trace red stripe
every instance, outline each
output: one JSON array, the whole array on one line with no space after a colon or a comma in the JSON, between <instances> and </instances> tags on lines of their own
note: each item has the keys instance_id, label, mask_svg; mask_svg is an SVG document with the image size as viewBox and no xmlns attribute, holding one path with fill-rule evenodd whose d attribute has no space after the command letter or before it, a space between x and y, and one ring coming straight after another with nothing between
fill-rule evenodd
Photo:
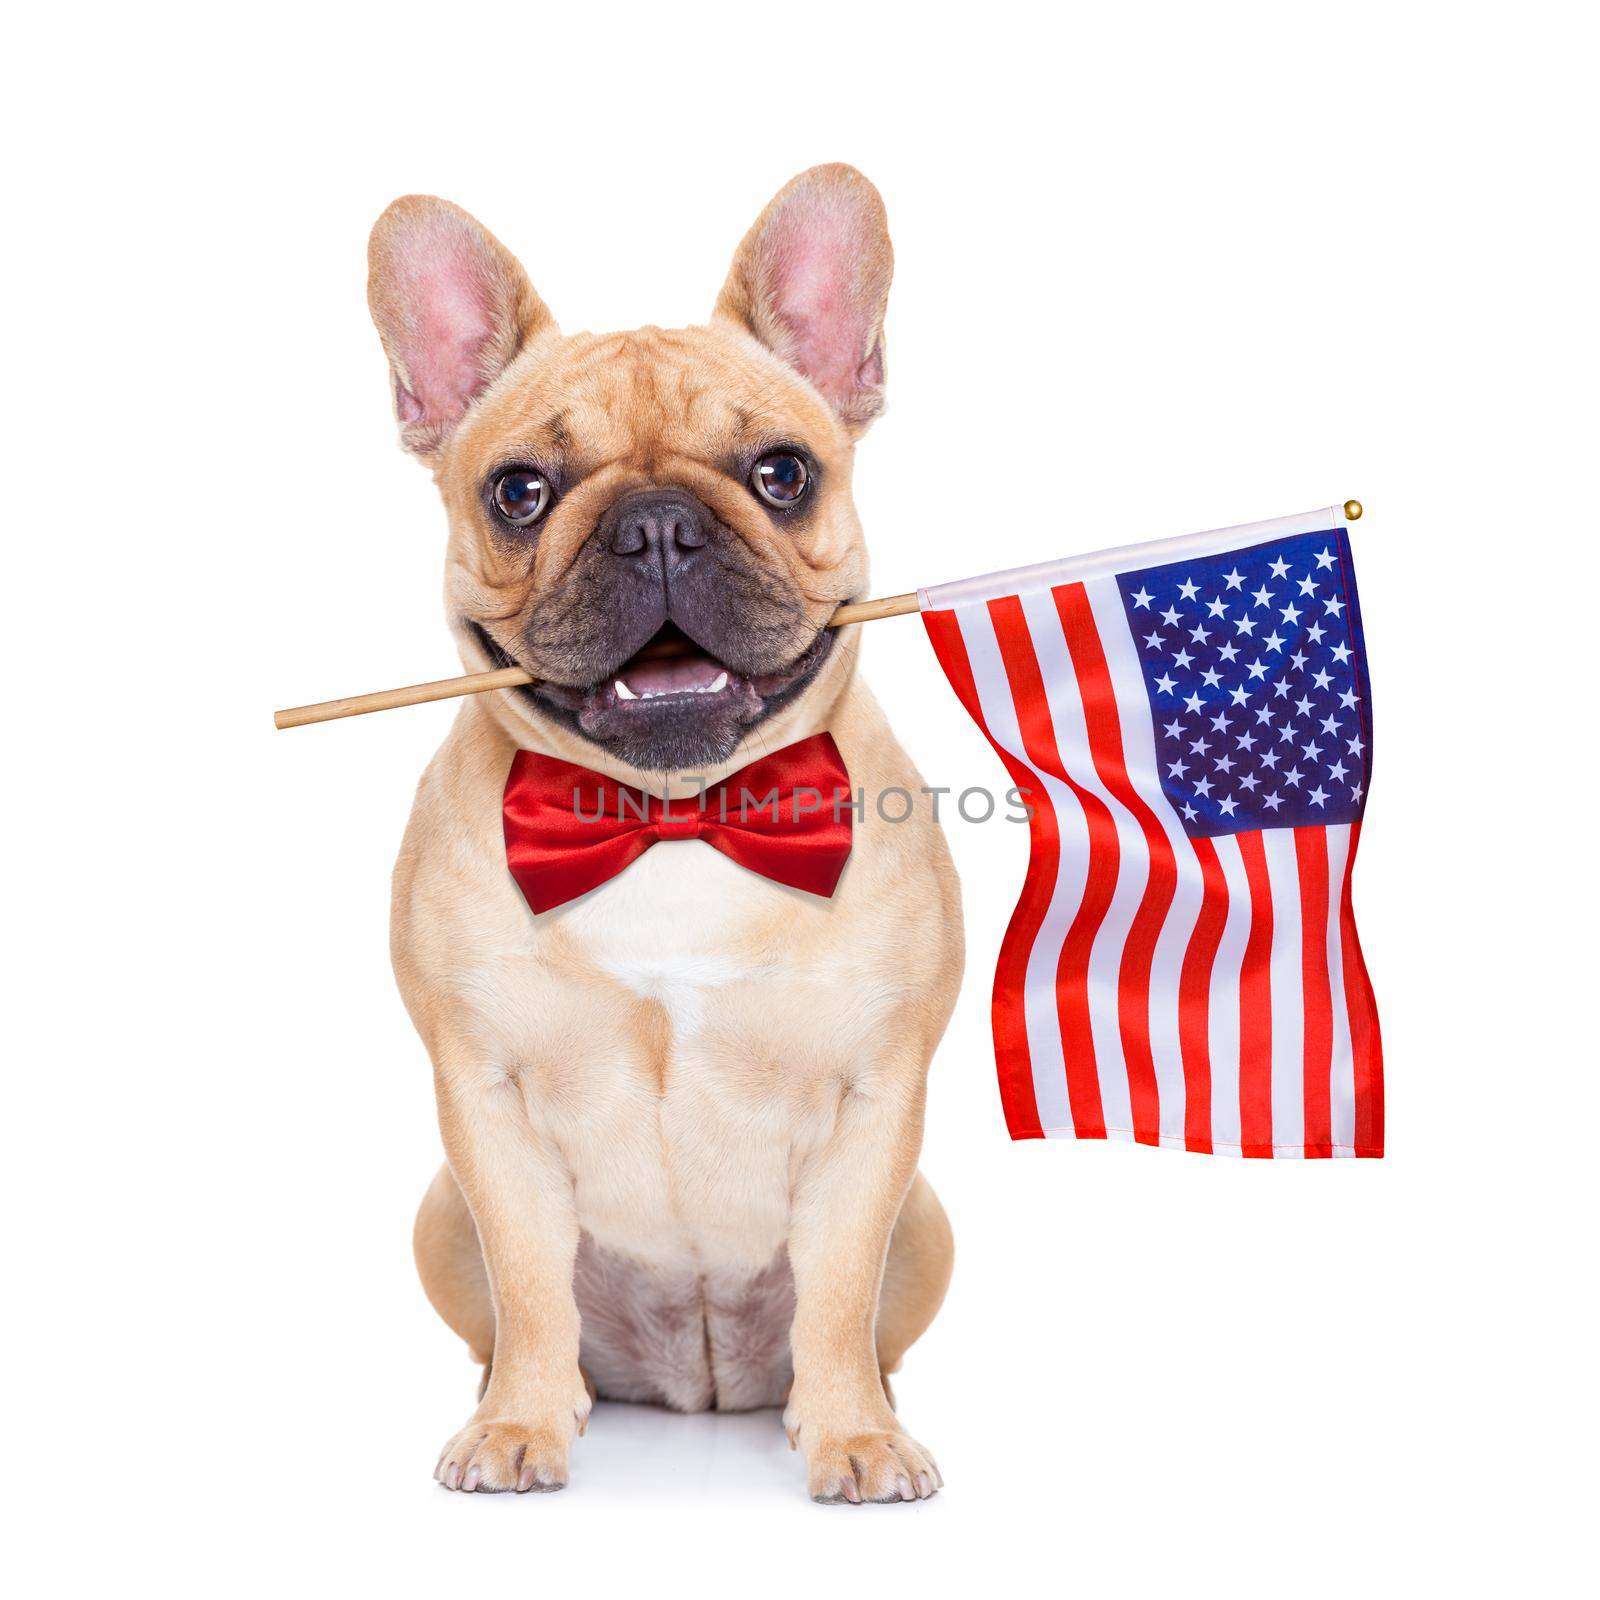
<instances>
[{"instance_id":1,"label":"red stripe","mask_svg":"<svg viewBox=\"0 0 1600 1600\"><path fill-rule=\"evenodd\" d=\"M1354 1067L1355 1115L1355 1144L1357 1157L1381 1157L1384 1149L1384 1095L1381 1039L1375 997L1359 942L1353 910L1352 879L1361 826L1358 821L1351 826L1349 852L1342 893L1340 926L1346 1003L1348 1007Z\"/></svg>"},{"instance_id":2,"label":"red stripe","mask_svg":"<svg viewBox=\"0 0 1600 1600\"><path fill-rule=\"evenodd\" d=\"M1059 868L1059 837L1056 817L1047 792L1034 774L994 739L983 713L965 644L953 612L923 612L923 621L937 657L960 701L999 755L1013 781L1031 803L1029 864L1023 888L1002 942L995 973L991 1009L1000 1092L1008 1130L1013 1140L1044 1136L1035 1096L1025 1014L1026 963L1051 899Z\"/></svg>"},{"instance_id":3,"label":"red stripe","mask_svg":"<svg viewBox=\"0 0 1600 1600\"><path fill-rule=\"evenodd\" d=\"M1160 1144L1159 1090L1150 1039L1150 976L1156 944L1174 897L1177 879L1176 858L1163 826L1129 779L1115 692L1092 610L1083 583L1060 586L1052 591L1076 676L1093 763L1105 787L1134 816L1145 841L1149 865L1145 889L1124 945L1118 972L1118 1020L1128 1078L1135 1140L1147 1144Z\"/></svg>"},{"instance_id":4,"label":"red stripe","mask_svg":"<svg viewBox=\"0 0 1600 1600\"><path fill-rule=\"evenodd\" d=\"M1021 602L1014 596L988 602L1017 714L1024 748L1032 765L1067 784L1082 807L1089 837L1086 889L1062 946L1057 971L1056 992L1069 1099L1076 1133L1081 1138L1104 1138L1106 1133L1090 1019L1088 985L1089 955L1114 893L1120 856L1116 827L1108 807L1067 774L1060 755L1043 680Z\"/></svg>"},{"instance_id":5,"label":"red stripe","mask_svg":"<svg viewBox=\"0 0 1600 1600\"><path fill-rule=\"evenodd\" d=\"M1263 841L1260 832L1250 831L1236 835L1250 892L1251 924L1240 973L1240 1099L1241 1153L1249 1158L1273 1156L1271 987L1270 970L1274 920Z\"/></svg>"},{"instance_id":6,"label":"red stripe","mask_svg":"<svg viewBox=\"0 0 1600 1600\"><path fill-rule=\"evenodd\" d=\"M1304 1152L1307 1157L1332 1156L1331 1085L1333 1038L1331 981L1328 949L1329 865L1326 830L1318 826L1305 826L1294 829L1301 912L1302 983L1304 999Z\"/></svg>"},{"instance_id":7,"label":"red stripe","mask_svg":"<svg viewBox=\"0 0 1600 1600\"><path fill-rule=\"evenodd\" d=\"M1209 1004L1212 969L1227 919L1229 897L1226 881L1212 840L1204 837L1192 839L1202 878L1203 896L1198 918L1186 949L1180 973L1178 1005L1179 1038L1186 1085L1185 1144L1189 1151L1212 1154L1211 1098L1212 1092L1209 1046Z\"/></svg>"}]
</instances>

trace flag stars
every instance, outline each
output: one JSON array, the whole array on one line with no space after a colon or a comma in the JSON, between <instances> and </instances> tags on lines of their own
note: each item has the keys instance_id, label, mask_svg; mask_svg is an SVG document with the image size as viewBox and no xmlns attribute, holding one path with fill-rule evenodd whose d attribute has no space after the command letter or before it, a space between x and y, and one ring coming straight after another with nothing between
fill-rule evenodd
<instances>
[{"instance_id":1,"label":"flag stars","mask_svg":"<svg viewBox=\"0 0 1600 1600\"><path fill-rule=\"evenodd\" d=\"M1359 815L1365 745L1345 735L1359 732L1359 656L1336 543L1327 534L1286 538L1280 550L1240 551L1195 574L1169 567L1128 575L1123 593L1127 617L1147 613L1128 641L1141 653L1160 755L1159 771L1177 821L1200 832L1326 824Z\"/></svg>"}]
</instances>

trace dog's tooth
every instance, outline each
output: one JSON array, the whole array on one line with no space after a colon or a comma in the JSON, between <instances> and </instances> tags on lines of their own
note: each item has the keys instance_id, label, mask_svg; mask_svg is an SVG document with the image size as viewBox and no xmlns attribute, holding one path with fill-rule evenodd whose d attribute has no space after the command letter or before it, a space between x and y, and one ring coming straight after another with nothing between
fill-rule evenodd
<instances>
[{"instance_id":1,"label":"dog's tooth","mask_svg":"<svg viewBox=\"0 0 1600 1600\"><path fill-rule=\"evenodd\" d=\"M618 700L634 700L638 697L621 678L617 678L613 684Z\"/></svg>"},{"instance_id":2,"label":"dog's tooth","mask_svg":"<svg viewBox=\"0 0 1600 1600\"><path fill-rule=\"evenodd\" d=\"M729 680L727 671L721 671L707 688L706 692L719 692L727 686Z\"/></svg>"}]
</instances>

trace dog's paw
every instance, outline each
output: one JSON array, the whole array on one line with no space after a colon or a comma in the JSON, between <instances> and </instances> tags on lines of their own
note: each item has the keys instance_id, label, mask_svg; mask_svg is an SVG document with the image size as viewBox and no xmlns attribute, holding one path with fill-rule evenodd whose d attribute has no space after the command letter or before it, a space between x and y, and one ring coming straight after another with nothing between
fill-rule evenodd
<instances>
[{"instance_id":1,"label":"dog's paw","mask_svg":"<svg viewBox=\"0 0 1600 1600\"><path fill-rule=\"evenodd\" d=\"M433 1476L446 1489L481 1493L555 1491L566 1487L568 1480L568 1452L575 1425L526 1424L505 1420L473 1420L445 1445Z\"/></svg>"},{"instance_id":2,"label":"dog's paw","mask_svg":"<svg viewBox=\"0 0 1600 1600\"><path fill-rule=\"evenodd\" d=\"M899 1503L931 1498L944 1483L933 1458L913 1439L897 1426L866 1431L833 1433L802 1428L797 1442L807 1458L808 1489L813 1499L825 1503Z\"/></svg>"}]
</instances>

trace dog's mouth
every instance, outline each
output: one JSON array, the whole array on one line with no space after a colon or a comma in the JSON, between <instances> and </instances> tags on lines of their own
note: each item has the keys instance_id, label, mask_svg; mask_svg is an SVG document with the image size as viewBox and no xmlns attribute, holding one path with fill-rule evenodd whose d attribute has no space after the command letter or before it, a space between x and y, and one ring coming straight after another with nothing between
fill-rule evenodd
<instances>
[{"instance_id":1,"label":"dog's mouth","mask_svg":"<svg viewBox=\"0 0 1600 1600\"><path fill-rule=\"evenodd\" d=\"M726 759L746 731L799 694L816 675L830 652L834 631L824 626L790 664L768 673L747 675L731 667L669 620L632 655L591 685L570 685L544 679L519 690L530 702L645 770L681 771L696 761L710 763ZM469 627L487 655L498 665L519 664L477 623Z\"/></svg>"}]
</instances>

